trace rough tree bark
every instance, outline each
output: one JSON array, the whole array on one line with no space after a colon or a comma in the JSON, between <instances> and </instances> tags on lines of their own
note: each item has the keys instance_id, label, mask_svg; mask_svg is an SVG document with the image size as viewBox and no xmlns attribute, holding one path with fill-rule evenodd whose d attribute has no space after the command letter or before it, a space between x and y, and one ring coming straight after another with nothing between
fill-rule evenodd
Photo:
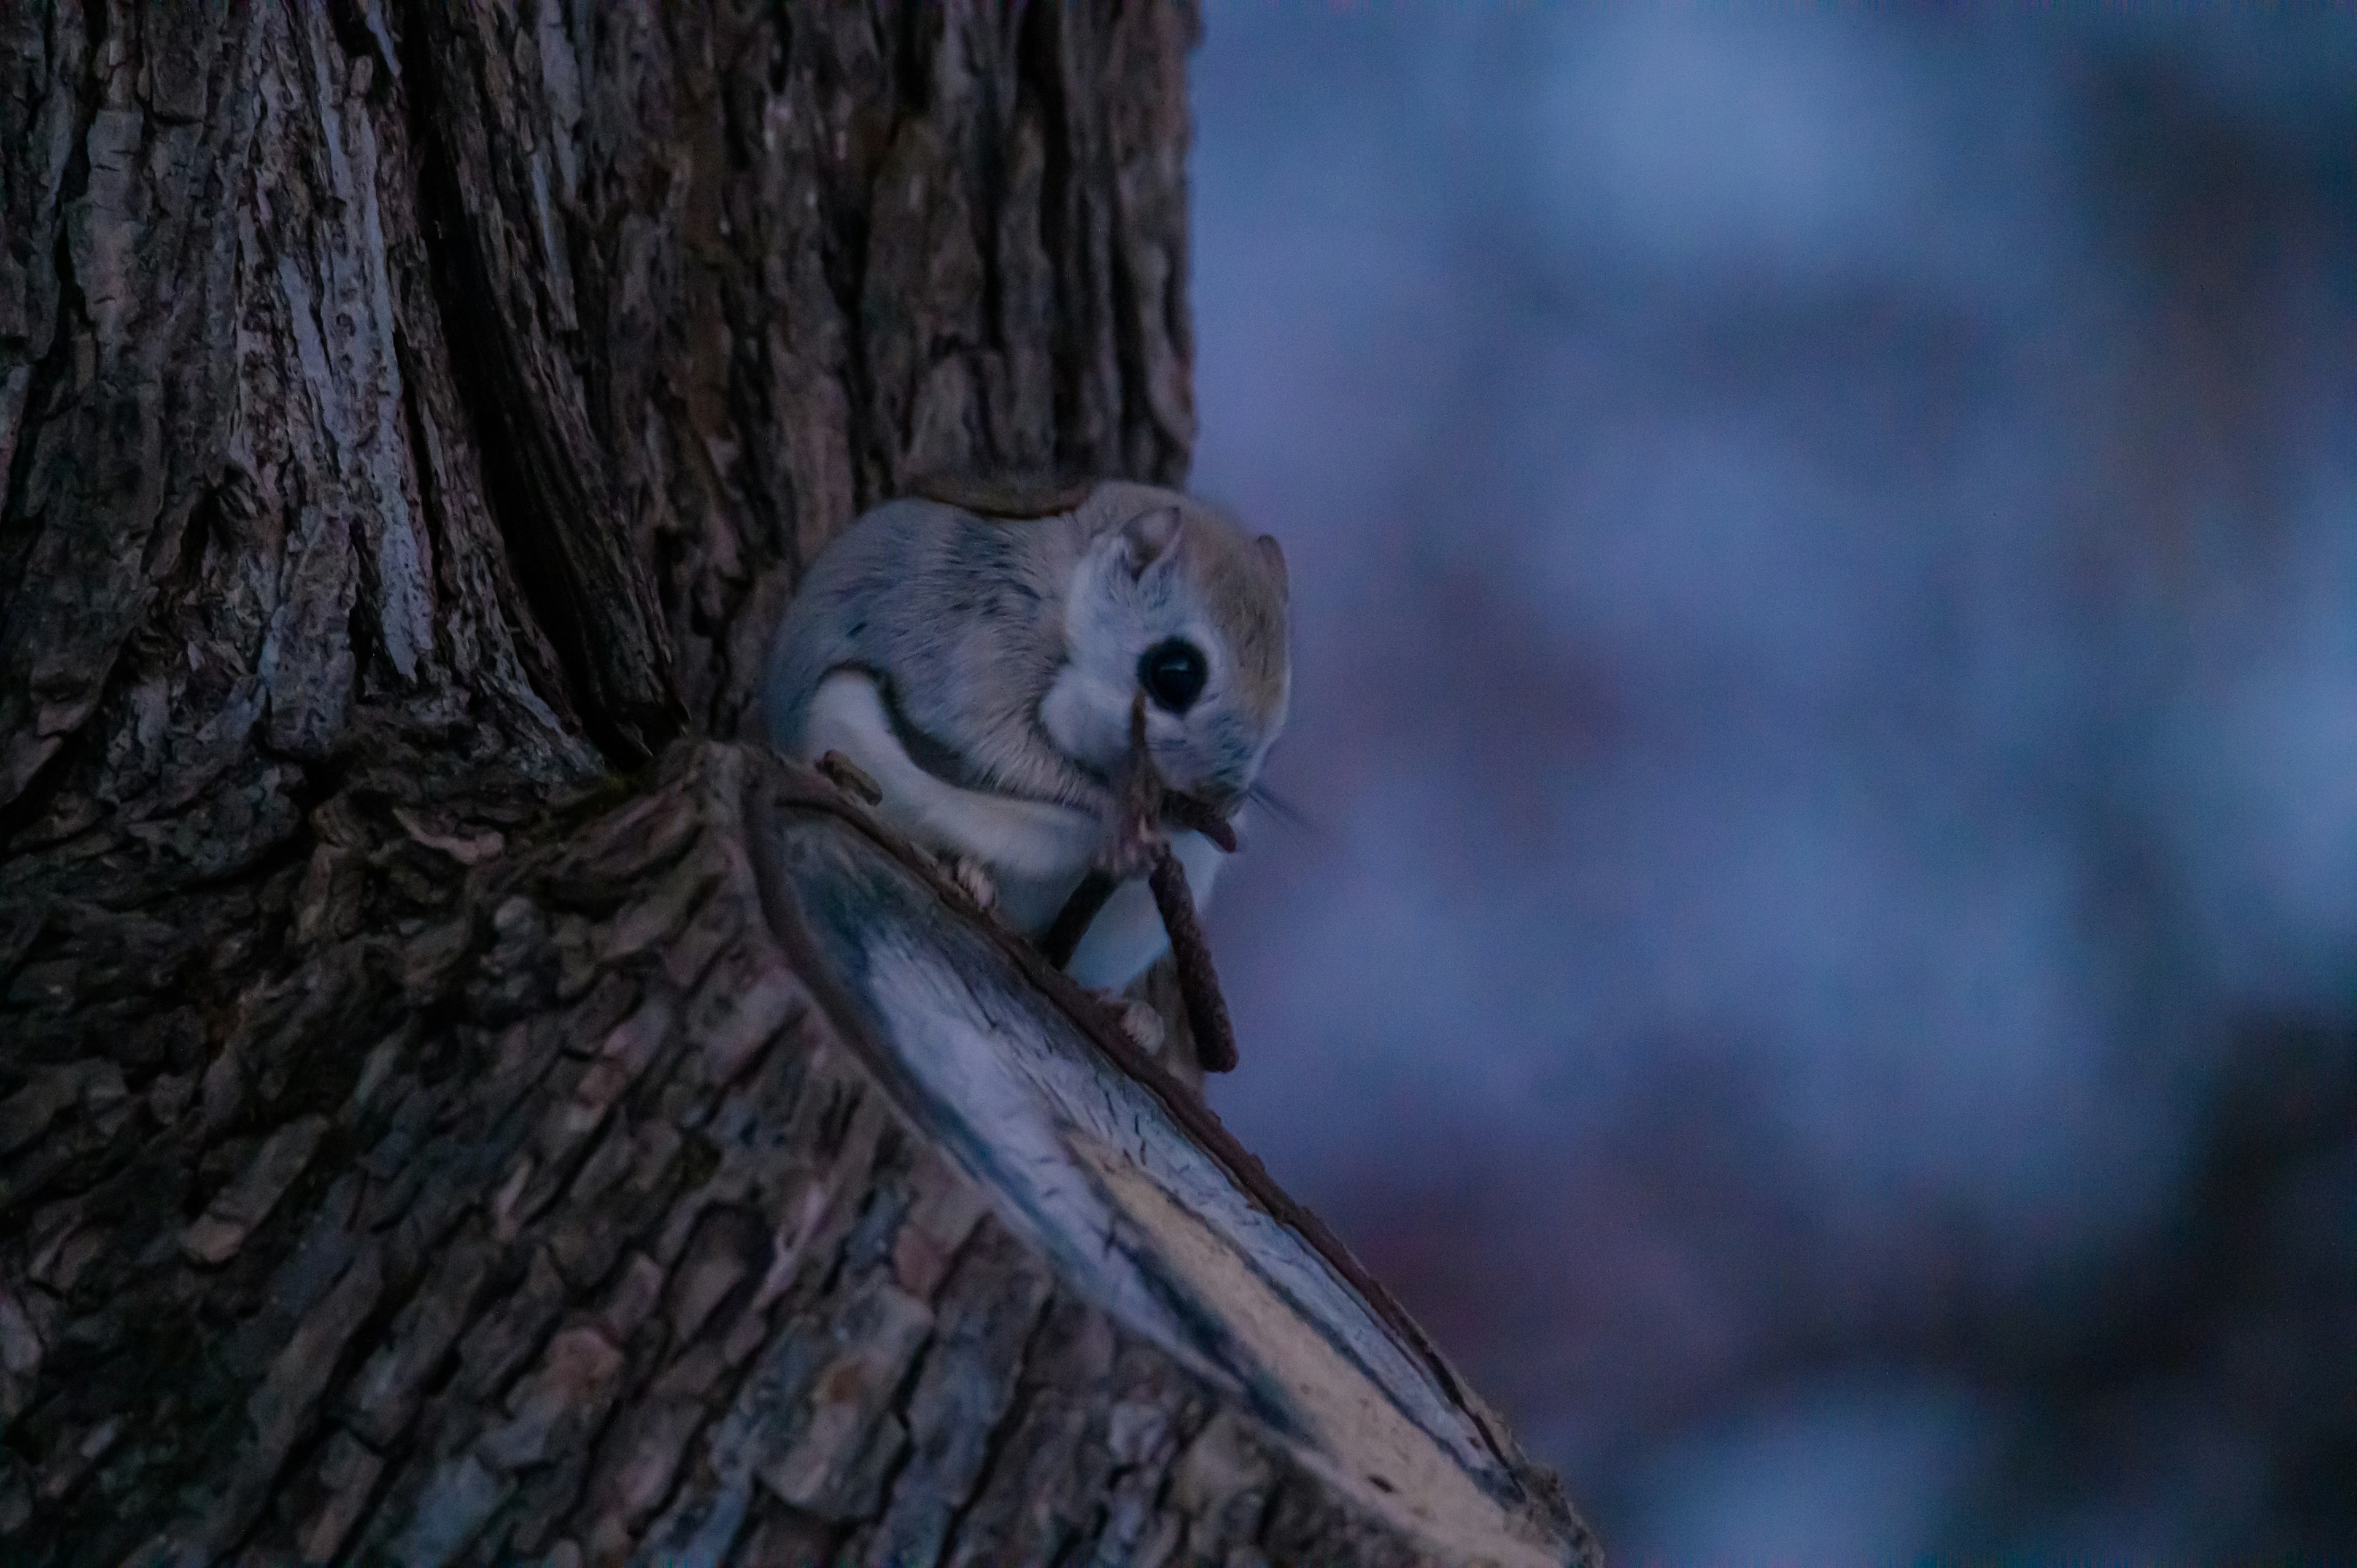
<instances>
[{"instance_id":1,"label":"rough tree bark","mask_svg":"<svg viewBox=\"0 0 2357 1568\"><path fill-rule=\"evenodd\" d=\"M1569 1509L1408 1325L1174 1083L1106 1037L1086 1005L819 780L733 741L796 565L858 510L922 468L1011 466L1179 479L1192 435L1185 287L1186 11L1174 6L479 4L399 0L145 5L0 0L0 1558L35 1562L1566 1562L1593 1551ZM942 1054L929 1029L979 1015L985 1056ZM1022 1169L994 1113L1048 1140Z\"/></svg>"}]
</instances>

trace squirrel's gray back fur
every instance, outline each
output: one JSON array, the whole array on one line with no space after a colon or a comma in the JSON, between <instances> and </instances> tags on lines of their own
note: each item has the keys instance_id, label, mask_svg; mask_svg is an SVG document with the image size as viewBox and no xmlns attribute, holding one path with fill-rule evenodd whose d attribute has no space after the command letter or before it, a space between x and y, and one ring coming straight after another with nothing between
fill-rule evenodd
<instances>
[{"instance_id":1,"label":"squirrel's gray back fur","mask_svg":"<svg viewBox=\"0 0 2357 1568\"><path fill-rule=\"evenodd\" d=\"M1097 783L1056 753L1039 726L1037 705L1063 657L1063 590L1086 542L1078 519L1066 515L1011 522L988 521L942 502L913 497L883 503L821 553L797 593L775 642L766 696L771 738L791 752L819 683L836 669L863 668L886 684L890 698L918 728L952 745L1003 790L1094 810L1102 797Z\"/></svg>"},{"instance_id":2,"label":"squirrel's gray back fur","mask_svg":"<svg viewBox=\"0 0 2357 1568\"><path fill-rule=\"evenodd\" d=\"M1251 749L1253 765L1282 718L1286 682L1283 567L1231 521L1187 497L1140 484L1100 483L1072 510L1038 518L986 518L938 500L904 497L875 508L818 555L799 590L775 641L765 696L773 741L794 752L814 692L830 672L851 667L871 672L913 726L955 749L989 789L1093 811L1105 801L1103 775L1057 750L1041 726L1039 704L1067 657L1066 598L1077 567L1092 543L1152 507L1183 508L1189 533L1184 590L1219 607L1217 633L1232 652L1243 688L1232 746Z\"/></svg>"}]
</instances>

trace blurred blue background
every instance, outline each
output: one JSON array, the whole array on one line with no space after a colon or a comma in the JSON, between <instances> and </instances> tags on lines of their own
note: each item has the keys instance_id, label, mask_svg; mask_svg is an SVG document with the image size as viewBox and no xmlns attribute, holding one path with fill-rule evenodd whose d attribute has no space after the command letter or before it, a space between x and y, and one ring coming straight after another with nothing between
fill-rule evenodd
<instances>
[{"instance_id":1,"label":"blurred blue background","mask_svg":"<svg viewBox=\"0 0 2357 1568\"><path fill-rule=\"evenodd\" d=\"M1213 918L1246 1059L1214 1092L1221 1113L1386 1277L1591 1513L1617 1560L1865 1562L1956 1552L2152 1558L2357 1549L2357 13L2154 17L1215 4L1194 71L1198 488L1279 534L1293 563L1297 697L1270 780L1312 825L1258 832Z\"/></svg>"}]
</instances>

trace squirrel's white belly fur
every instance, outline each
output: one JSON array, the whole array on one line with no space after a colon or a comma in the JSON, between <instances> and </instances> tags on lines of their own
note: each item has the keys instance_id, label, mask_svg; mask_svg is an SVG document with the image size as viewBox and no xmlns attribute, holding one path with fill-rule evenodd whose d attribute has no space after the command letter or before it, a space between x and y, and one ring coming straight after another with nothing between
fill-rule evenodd
<instances>
[{"instance_id":1,"label":"squirrel's white belly fur","mask_svg":"<svg viewBox=\"0 0 2357 1568\"><path fill-rule=\"evenodd\" d=\"M1045 931L1087 873L1103 841L1103 826L1088 813L1059 804L963 789L919 767L894 735L876 681L862 671L840 670L825 677L814 694L796 748L805 762L838 750L871 777L883 793L880 812L919 843L938 853L965 855L982 864L993 880L1000 916L1017 929L1034 935ZM1168 942L1149 890L1142 879L1122 884L1092 925L1066 969L1084 985L1123 986L1154 961ZM1199 908L1207 898L1222 854L1200 833L1185 832L1172 840Z\"/></svg>"}]
</instances>

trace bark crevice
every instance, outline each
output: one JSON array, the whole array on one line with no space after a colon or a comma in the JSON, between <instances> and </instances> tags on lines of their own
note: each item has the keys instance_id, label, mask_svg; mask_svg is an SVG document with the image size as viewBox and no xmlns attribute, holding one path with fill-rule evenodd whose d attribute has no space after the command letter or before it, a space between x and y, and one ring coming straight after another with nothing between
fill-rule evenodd
<instances>
[{"instance_id":1,"label":"bark crevice","mask_svg":"<svg viewBox=\"0 0 2357 1568\"><path fill-rule=\"evenodd\" d=\"M88 196L90 182L89 142L103 102L102 63L107 11L101 6L86 13L91 30L81 42L86 62L70 89L73 102L70 143L55 191L47 203L54 230L49 260L56 295L49 342L32 365L13 438L14 443L0 503L0 603L19 575L45 520L25 510L36 458L48 426L66 407L61 392L70 378L76 352L90 340L94 327L71 254L70 213ZM80 730L77 725L27 769L0 749L0 844L39 813L41 800L57 786L75 758ZM15 703L0 691L0 725L13 718L25 727L43 732L38 693L28 688ZM58 58L58 30L69 20L61 8L49 14L49 58ZM110 651L96 701L102 702L119 641ZM0 626L0 652L10 639ZM10 543L11 534L22 537L21 548Z\"/></svg>"},{"instance_id":2,"label":"bark crevice","mask_svg":"<svg viewBox=\"0 0 2357 1568\"><path fill-rule=\"evenodd\" d=\"M623 565L618 592L598 532L616 532L603 472L581 472L576 453L564 453L529 412L541 404L532 374L522 365L500 302L504 278L485 258L477 219L462 195L462 153L454 139L475 119L454 103L451 71L464 71L467 59L443 7L424 2L409 7L401 31L414 137L418 152L419 234L446 331L441 335L482 473L485 503L531 611L563 670L564 703L613 767L643 766L685 721L669 689L669 659L655 629L632 613L644 599L637 571Z\"/></svg>"}]
</instances>

